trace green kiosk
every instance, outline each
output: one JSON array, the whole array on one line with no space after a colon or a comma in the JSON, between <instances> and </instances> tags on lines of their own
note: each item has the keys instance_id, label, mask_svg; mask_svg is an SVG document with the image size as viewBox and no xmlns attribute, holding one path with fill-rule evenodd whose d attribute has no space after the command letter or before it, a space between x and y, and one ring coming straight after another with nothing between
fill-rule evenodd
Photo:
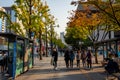
<instances>
[{"instance_id":1,"label":"green kiosk","mask_svg":"<svg viewBox=\"0 0 120 80\"><path fill-rule=\"evenodd\" d=\"M15 79L15 77L25 72L26 71L27 71L31 68L32 68L34 63L33 62L33 41L27 38L22 37L18 35L11 33L0 33L0 36L5 38L8 43L8 57L7 61L8 60L7 62L8 66L7 64L8 69L8 73L13 80Z\"/></svg>"}]
</instances>

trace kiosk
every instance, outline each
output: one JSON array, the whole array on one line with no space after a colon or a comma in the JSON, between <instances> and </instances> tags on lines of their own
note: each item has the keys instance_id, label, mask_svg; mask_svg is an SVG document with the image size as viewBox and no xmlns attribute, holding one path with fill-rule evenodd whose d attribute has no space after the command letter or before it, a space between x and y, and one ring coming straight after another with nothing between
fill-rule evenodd
<instances>
[{"instance_id":1,"label":"kiosk","mask_svg":"<svg viewBox=\"0 0 120 80\"><path fill-rule=\"evenodd\" d=\"M14 79L15 77L23 73L33 67L33 41L27 38L23 37L20 36L12 33L0 33L1 38L2 37L5 37L8 43L8 62L7 60L8 64L7 62L8 66L7 64L8 69L8 73L10 76L11 77Z\"/></svg>"}]
</instances>

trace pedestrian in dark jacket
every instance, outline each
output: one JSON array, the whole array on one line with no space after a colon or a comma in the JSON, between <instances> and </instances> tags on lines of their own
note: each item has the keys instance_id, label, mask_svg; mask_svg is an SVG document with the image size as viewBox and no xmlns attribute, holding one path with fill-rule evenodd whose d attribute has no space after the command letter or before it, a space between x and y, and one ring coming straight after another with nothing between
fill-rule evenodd
<instances>
[{"instance_id":1,"label":"pedestrian in dark jacket","mask_svg":"<svg viewBox=\"0 0 120 80\"><path fill-rule=\"evenodd\" d=\"M80 54L80 50L77 51L76 59L77 63L77 66L80 70L80 61L81 55Z\"/></svg>"},{"instance_id":2,"label":"pedestrian in dark jacket","mask_svg":"<svg viewBox=\"0 0 120 80\"><path fill-rule=\"evenodd\" d=\"M55 47L53 50L52 56L54 59L53 63L54 67L54 69L57 69L57 65L58 57L58 53Z\"/></svg>"},{"instance_id":3,"label":"pedestrian in dark jacket","mask_svg":"<svg viewBox=\"0 0 120 80\"><path fill-rule=\"evenodd\" d=\"M111 59L110 59L107 65L106 67L105 65L105 70L110 74L119 72L120 70L119 71L119 67L118 63L117 63Z\"/></svg>"},{"instance_id":4,"label":"pedestrian in dark jacket","mask_svg":"<svg viewBox=\"0 0 120 80\"><path fill-rule=\"evenodd\" d=\"M86 54L84 50L83 51L81 54L81 58L83 66L84 69L86 66Z\"/></svg>"},{"instance_id":5,"label":"pedestrian in dark jacket","mask_svg":"<svg viewBox=\"0 0 120 80\"><path fill-rule=\"evenodd\" d=\"M73 64L75 57L75 55L72 49L70 52L70 67L73 68Z\"/></svg>"},{"instance_id":6,"label":"pedestrian in dark jacket","mask_svg":"<svg viewBox=\"0 0 120 80\"><path fill-rule=\"evenodd\" d=\"M87 61L87 65L89 69L90 68L91 70L92 66L92 55L90 50L89 50L86 57Z\"/></svg>"},{"instance_id":7,"label":"pedestrian in dark jacket","mask_svg":"<svg viewBox=\"0 0 120 80\"><path fill-rule=\"evenodd\" d=\"M7 62L6 61L5 51L2 51L1 54L2 54L0 62L1 68L1 72L4 73L6 66Z\"/></svg>"},{"instance_id":8,"label":"pedestrian in dark jacket","mask_svg":"<svg viewBox=\"0 0 120 80\"><path fill-rule=\"evenodd\" d=\"M69 67L70 55L68 48L65 52L64 57L65 62L66 64L66 68L70 68Z\"/></svg>"}]
</instances>

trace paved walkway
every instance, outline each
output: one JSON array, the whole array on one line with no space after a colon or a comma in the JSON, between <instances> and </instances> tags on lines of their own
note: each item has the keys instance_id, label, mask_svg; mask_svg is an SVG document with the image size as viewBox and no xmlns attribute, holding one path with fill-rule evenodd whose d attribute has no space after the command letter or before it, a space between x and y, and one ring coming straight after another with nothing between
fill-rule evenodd
<instances>
[{"instance_id":1,"label":"paved walkway","mask_svg":"<svg viewBox=\"0 0 120 80\"><path fill-rule=\"evenodd\" d=\"M27 72L17 77L15 80L105 80L106 75L104 71L103 67L101 67L101 64L93 64L93 69L91 70L81 68L79 71L76 67L76 63L74 64L74 68L72 69L66 69L65 66L64 58L63 57L59 57L58 64L58 66L59 70L55 71L54 69L53 71L53 66L50 65L50 59L52 58L48 57L44 57L43 60L39 60L38 58L35 58L35 64L34 68L33 68ZM98 58L101 59L101 58L102 57Z\"/></svg>"}]
</instances>

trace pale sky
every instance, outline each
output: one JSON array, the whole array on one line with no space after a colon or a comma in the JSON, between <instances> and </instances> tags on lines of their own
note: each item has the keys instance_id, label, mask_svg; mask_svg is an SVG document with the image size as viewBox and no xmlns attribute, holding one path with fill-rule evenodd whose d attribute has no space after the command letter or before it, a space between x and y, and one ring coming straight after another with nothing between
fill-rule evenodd
<instances>
[{"instance_id":1,"label":"pale sky","mask_svg":"<svg viewBox=\"0 0 120 80\"><path fill-rule=\"evenodd\" d=\"M70 17L71 16L69 12L68 14L68 11L76 10L76 6L70 5L71 1L74 1L72 0L46 0L51 10L51 14L53 14L57 19L57 23L55 24L59 24L60 27L58 28L56 28L57 33L59 34L61 32L65 31L66 24L68 21L67 17Z\"/></svg>"},{"instance_id":2,"label":"pale sky","mask_svg":"<svg viewBox=\"0 0 120 80\"><path fill-rule=\"evenodd\" d=\"M48 4L51 11L50 11L52 15L54 15L55 18L57 18L57 23L55 24L59 24L59 28L55 28L55 29L59 35L60 32L64 32L65 30L66 24L68 21L67 17L70 17L71 16L69 12L68 14L68 11L75 10L76 8L76 6L70 5L70 4L72 0L46 0ZM0 0L0 6L3 7L9 7L13 4L15 0Z\"/></svg>"}]
</instances>

